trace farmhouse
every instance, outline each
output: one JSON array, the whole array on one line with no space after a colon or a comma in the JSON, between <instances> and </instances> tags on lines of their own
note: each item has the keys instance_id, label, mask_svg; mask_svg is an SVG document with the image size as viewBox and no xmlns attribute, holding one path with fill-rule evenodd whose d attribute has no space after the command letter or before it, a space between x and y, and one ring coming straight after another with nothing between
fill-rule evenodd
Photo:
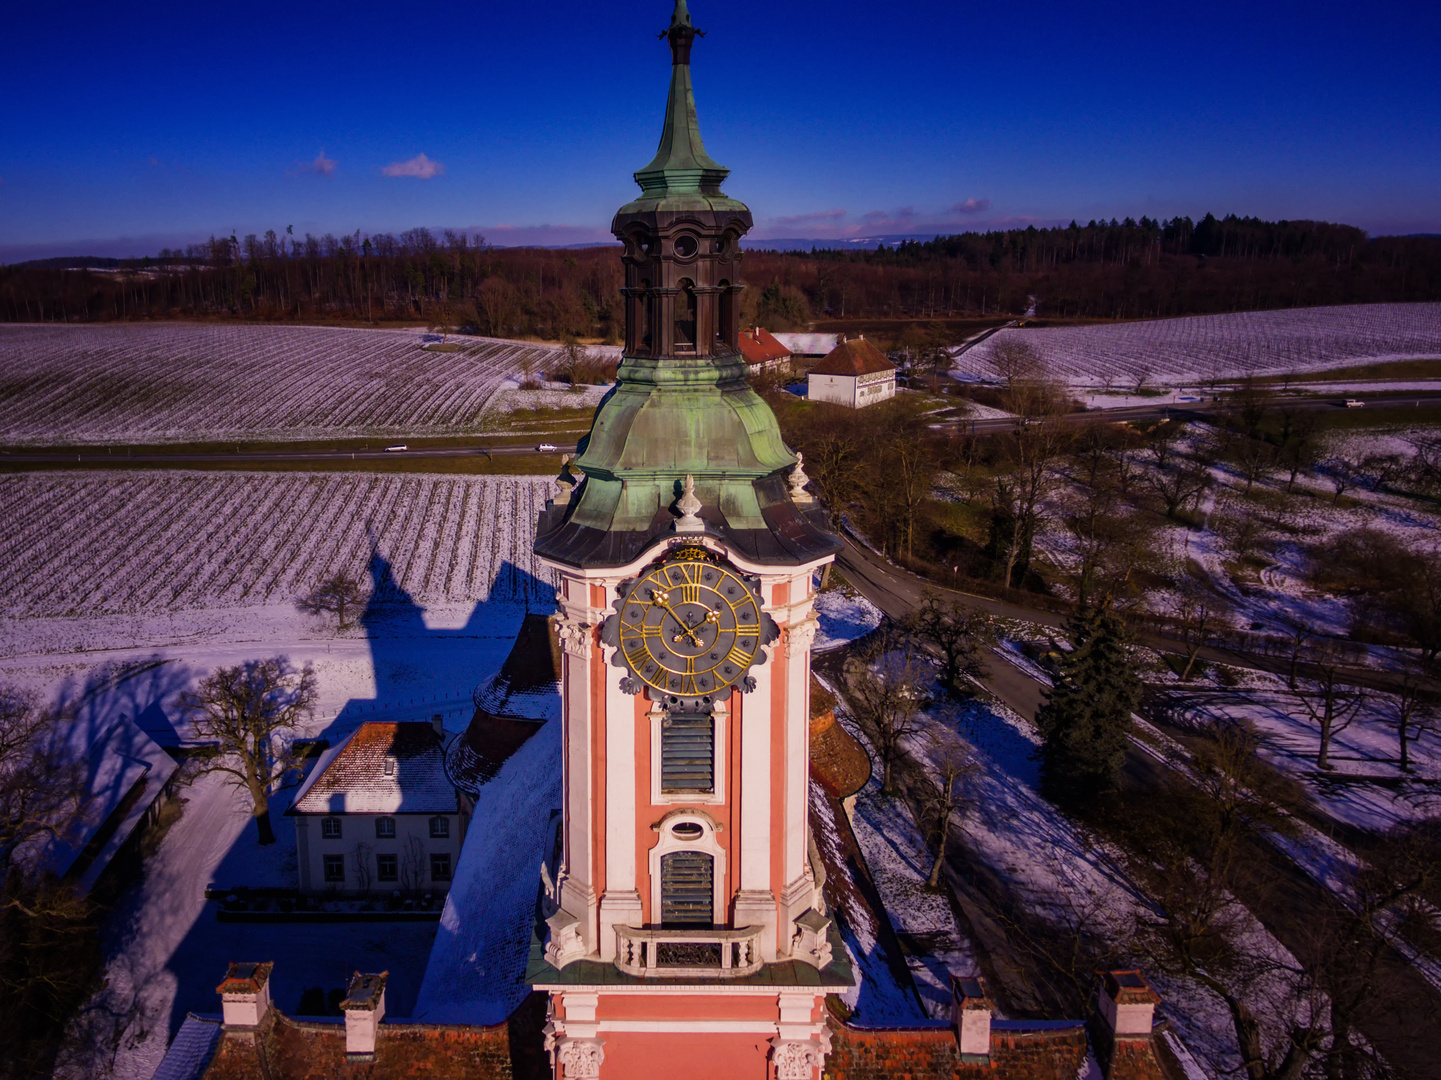
<instances>
[{"instance_id":1,"label":"farmhouse","mask_svg":"<svg viewBox=\"0 0 1441 1080\"><path fill-rule=\"evenodd\" d=\"M853 408L860 408L894 397L896 390L896 366L891 363L863 335L852 341L844 340L808 373L808 400L831 402Z\"/></svg>"},{"instance_id":2,"label":"farmhouse","mask_svg":"<svg viewBox=\"0 0 1441 1080\"><path fill-rule=\"evenodd\" d=\"M748 371L753 374L770 371L782 370L790 366L792 357L790 349L763 327L756 326L751 328L741 330L738 342L739 348L747 363Z\"/></svg>"},{"instance_id":3,"label":"farmhouse","mask_svg":"<svg viewBox=\"0 0 1441 1080\"><path fill-rule=\"evenodd\" d=\"M472 809L469 797L452 785L445 771L443 739L437 725L423 722L367 722L323 756L297 794L287 814L296 818L299 888L303 891L361 895L371 892L448 892Z\"/></svg>"}]
</instances>

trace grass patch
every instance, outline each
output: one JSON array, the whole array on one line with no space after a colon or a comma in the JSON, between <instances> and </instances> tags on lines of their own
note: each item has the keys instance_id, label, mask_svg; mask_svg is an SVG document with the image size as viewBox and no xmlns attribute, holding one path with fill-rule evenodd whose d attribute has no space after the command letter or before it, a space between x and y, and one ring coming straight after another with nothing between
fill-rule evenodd
<instances>
[{"instance_id":1,"label":"grass patch","mask_svg":"<svg viewBox=\"0 0 1441 1080\"><path fill-rule=\"evenodd\" d=\"M1359 409L1346 409L1340 406L1333 412L1320 412L1316 414L1318 429L1326 431L1335 430L1363 430L1367 428L1441 426L1441 406L1430 404L1419 405L1404 404L1404 398L1394 404L1384 404L1374 407L1374 401Z\"/></svg>"},{"instance_id":2,"label":"grass patch","mask_svg":"<svg viewBox=\"0 0 1441 1080\"><path fill-rule=\"evenodd\" d=\"M1299 375L1268 375L1255 380L1262 383L1299 385L1305 383L1334 381L1344 379L1365 379L1372 380L1441 378L1441 358L1401 360L1345 366L1309 372Z\"/></svg>"}]
</instances>

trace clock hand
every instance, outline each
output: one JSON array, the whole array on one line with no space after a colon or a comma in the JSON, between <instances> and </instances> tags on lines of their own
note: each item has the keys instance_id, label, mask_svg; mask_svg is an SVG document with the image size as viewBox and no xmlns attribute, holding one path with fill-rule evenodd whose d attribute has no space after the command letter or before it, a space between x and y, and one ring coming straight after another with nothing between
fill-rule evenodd
<instances>
[{"instance_id":1,"label":"clock hand","mask_svg":"<svg viewBox=\"0 0 1441 1080\"><path fill-rule=\"evenodd\" d=\"M695 647L701 647L701 643L692 630L668 603L669 592L657 590L652 593L652 605L660 607L668 613L682 629L682 634L672 635L672 643L679 641L682 636L688 638Z\"/></svg>"}]
</instances>

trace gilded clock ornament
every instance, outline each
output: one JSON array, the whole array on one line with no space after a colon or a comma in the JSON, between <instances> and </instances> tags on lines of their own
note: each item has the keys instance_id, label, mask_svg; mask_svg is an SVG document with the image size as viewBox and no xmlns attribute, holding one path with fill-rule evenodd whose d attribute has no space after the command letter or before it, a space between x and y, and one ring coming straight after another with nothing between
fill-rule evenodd
<instances>
[{"instance_id":1,"label":"gilded clock ornament","mask_svg":"<svg viewBox=\"0 0 1441 1080\"><path fill-rule=\"evenodd\" d=\"M620 596L602 629L602 641L616 650L611 661L631 672L621 685L630 693L648 692L653 699L684 703L700 707L728 693L733 686L747 692L756 684L748 669L765 661L764 647L779 636L775 623L763 609L759 583L710 558L704 549L683 548L675 556L620 587Z\"/></svg>"}]
</instances>

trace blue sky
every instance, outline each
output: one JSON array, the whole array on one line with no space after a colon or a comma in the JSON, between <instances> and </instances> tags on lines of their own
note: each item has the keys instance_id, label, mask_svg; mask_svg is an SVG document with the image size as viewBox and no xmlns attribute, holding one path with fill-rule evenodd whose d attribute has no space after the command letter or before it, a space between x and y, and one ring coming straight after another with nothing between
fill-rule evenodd
<instances>
[{"instance_id":1,"label":"blue sky","mask_svg":"<svg viewBox=\"0 0 1441 1080\"><path fill-rule=\"evenodd\" d=\"M1441 232L1441 4L1243 2L962 4L896 0L889 4L692 0L693 20L709 34L695 46L693 72L707 149L733 172L727 190L753 207L757 238L949 231L1004 223L1211 212L1348 221L1376 233ZM42 4L20 0L7 11L7 57L0 69L0 260L63 253L141 254L215 233L394 231L416 226L477 228L496 243L604 240L612 212L636 190L629 174L650 159L659 131L668 77L667 1L383 4L260 0L247 4Z\"/></svg>"}]
</instances>

